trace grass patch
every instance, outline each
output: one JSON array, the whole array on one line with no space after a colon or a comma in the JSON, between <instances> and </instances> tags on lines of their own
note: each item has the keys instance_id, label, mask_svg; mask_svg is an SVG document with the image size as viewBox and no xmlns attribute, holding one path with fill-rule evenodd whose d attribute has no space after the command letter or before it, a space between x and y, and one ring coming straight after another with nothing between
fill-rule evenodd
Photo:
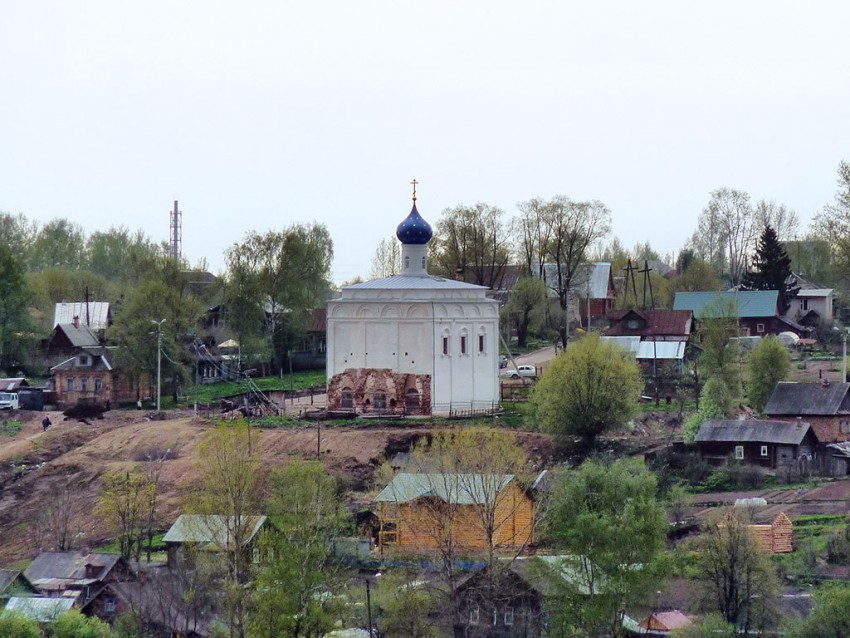
<instances>
[{"instance_id":1,"label":"grass patch","mask_svg":"<svg viewBox=\"0 0 850 638\"><path fill-rule=\"evenodd\" d=\"M21 431L22 427L22 422L15 420L9 420L0 422L0 434L12 437L17 435Z\"/></svg>"},{"instance_id":2,"label":"grass patch","mask_svg":"<svg viewBox=\"0 0 850 638\"><path fill-rule=\"evenodd\" d=\"M254 385L264 391L285 391L300 390L318 386L324 386L326 382L326 374L324 370L316 370L312 371L304 371L282 376L265 377L252 379ZM248 383L244 379L197 386L188 391L180 403L187 404L193 404L196 400L202 403L207 403L215 401L221 398L242 393L248 390ZM164 396L161 403L166 404Z\"/></svg>"}]
</instances>

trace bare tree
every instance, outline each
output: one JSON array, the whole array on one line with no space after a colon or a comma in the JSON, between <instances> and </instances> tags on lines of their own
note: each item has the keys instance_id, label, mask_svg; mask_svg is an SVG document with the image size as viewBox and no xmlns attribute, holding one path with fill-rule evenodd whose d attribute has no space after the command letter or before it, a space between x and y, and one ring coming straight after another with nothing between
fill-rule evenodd
<instances>
[{"instance_id":1,"label":"bare tree","mask_svg":"<svg viewBox=\"0 0 850 638\"><path fill-rule=\"evenodd\" d=\"M68 551L72 549L81 530L80 521L80 515L83 508L76 487L72 482L68 482L63 488L57 487L51 490L46 500L46 521L52 543L56 551Z\"/></svg>"},{"instance_id":2,"label":"bare tree","mask_svg":"<svg viewBox=\"0 0 850 638\"><path fill-rule=\"evenodd\" d=\"M838 169L838 184L839 188L836 192L834 202L826 205L815 216L812 223L810 234L811 238L826 239L829 243L832 254L833 263L846 270L850 264L850 163L841 160Z\"/></svg>"},{"instance_id":3,"label":"bare tree","mask_svg":"<svg viewBox=\"0 0 850 638\"><path fill-rule=\"evenodd\" d=\"M778 204L773 201L767 201L762 199L757 202L754 209L754 231L757 236L768 226L772 227L780 240L787 241L796 237L799 227L799 218L795 211L788 208L783 204Z\"/></svg>"},{"instance_id":4,"label":"bare tree","mask_svg":"<svg viewBox=\"0 0 850 638\"><path fill-rule=\"evenodd\" d=\"M513 222L512 232L518 245L518 251L523 261L528 275L543 279L546 260L546 251L552 231L548 213L548 202L539 198L535 198L518 204L520 215Z\"/></svg>"},{"instance_id":5,"label":"bare tree","mask_svg":"<svg viewBox=\"0 0 850 638\"><path fill-rule=\"evenodd\" d=\"M370 279L380 279L401 273L402 266L400 241L394 236L380 240L371 261Z\"/></svg>"},{"instance_id":6,"label":"bare tree","mask_svg":"<svg viewBox=\"0 0 850 638\"><path fill-rule=\"evenodd\" d=\"M435 227L435 238L432 242L432 263L436 271L450 278L460 273L466 282L492 287L499 279L502 271L509 261L510 253L508 235L501 220L504 214L502 210L484 203L478 203L472 206L459 206L445 210Z\"/></svg>"}]
</instances>

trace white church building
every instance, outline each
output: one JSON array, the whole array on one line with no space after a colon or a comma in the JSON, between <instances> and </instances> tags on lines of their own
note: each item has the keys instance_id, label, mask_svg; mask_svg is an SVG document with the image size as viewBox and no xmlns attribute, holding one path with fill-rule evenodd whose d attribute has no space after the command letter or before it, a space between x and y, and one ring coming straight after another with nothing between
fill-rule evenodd
<instances>
[{"instance_id":1,"label":"white church building","mask_svg":"<svg viewBox=\"0 0 850 638\"><path fill-rule=\"evenodd\" d=\"M344 287L339 297L329 302L327 312L327 353L328 409L333 410L353 410L359 413L447 414L454 411L493 409L499 402L498 360L499 324L498 301L486 297L488 288L431 275L427 271L427 249L433 230L417 211L415 191L412 210L397 228L396 235L402 245L402 272L397 275Z\"/></svg>"}]
</instances>

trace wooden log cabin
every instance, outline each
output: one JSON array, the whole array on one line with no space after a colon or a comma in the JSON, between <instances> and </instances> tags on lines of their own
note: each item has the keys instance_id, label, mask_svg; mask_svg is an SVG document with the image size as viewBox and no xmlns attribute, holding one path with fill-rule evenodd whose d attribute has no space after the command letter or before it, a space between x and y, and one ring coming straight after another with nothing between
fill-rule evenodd
<instances>
[{"instance_id":1,"label":"wooden log cabin","mask_svg":"<svg viewBox=\"0 0 850 638\"><path fill-rule=\"evenodd\" d=\"M533 542L535 507L533 498L519 483L514 475L484 475L480 474L398 473L377 497L379 520L379 543L382 547L395 546L408 551L436 549L449 542L465 550L482 550L488 548L491 538L495 548L521 549Z\"/></svg>"},{"instance_id":2,"label":"wooden log cabin","mask_svg":"<svg viewBox=\"0 0 850 638\"><path fill-rule=\"evenodd\" d=\"M793 536L793 523L785 513L781 512L773 518L766 518L756 511L751 513L755 520L747 525L747 531L754 540L761 551L772 554L793 552L794 547ZM722 526L728 523L735 514L729 512L720 524Z\"/></svg>"}]
</instances>

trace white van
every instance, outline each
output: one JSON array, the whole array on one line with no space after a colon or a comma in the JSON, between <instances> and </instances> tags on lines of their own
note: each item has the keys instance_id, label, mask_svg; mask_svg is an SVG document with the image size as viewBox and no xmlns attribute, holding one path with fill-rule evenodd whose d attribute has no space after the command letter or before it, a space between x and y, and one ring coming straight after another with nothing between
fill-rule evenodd
<instances>
[{"instance_id":1,"label":"white van","mask_svg":"<svg viewBox=\"0 0 850 638\"><path fill-rule=\"evenodd\" d=\"M0 393L0 410L17 410L19 405L18 402L18 398L17 394L13 393Z\"/></svg>"}]
</instances>

